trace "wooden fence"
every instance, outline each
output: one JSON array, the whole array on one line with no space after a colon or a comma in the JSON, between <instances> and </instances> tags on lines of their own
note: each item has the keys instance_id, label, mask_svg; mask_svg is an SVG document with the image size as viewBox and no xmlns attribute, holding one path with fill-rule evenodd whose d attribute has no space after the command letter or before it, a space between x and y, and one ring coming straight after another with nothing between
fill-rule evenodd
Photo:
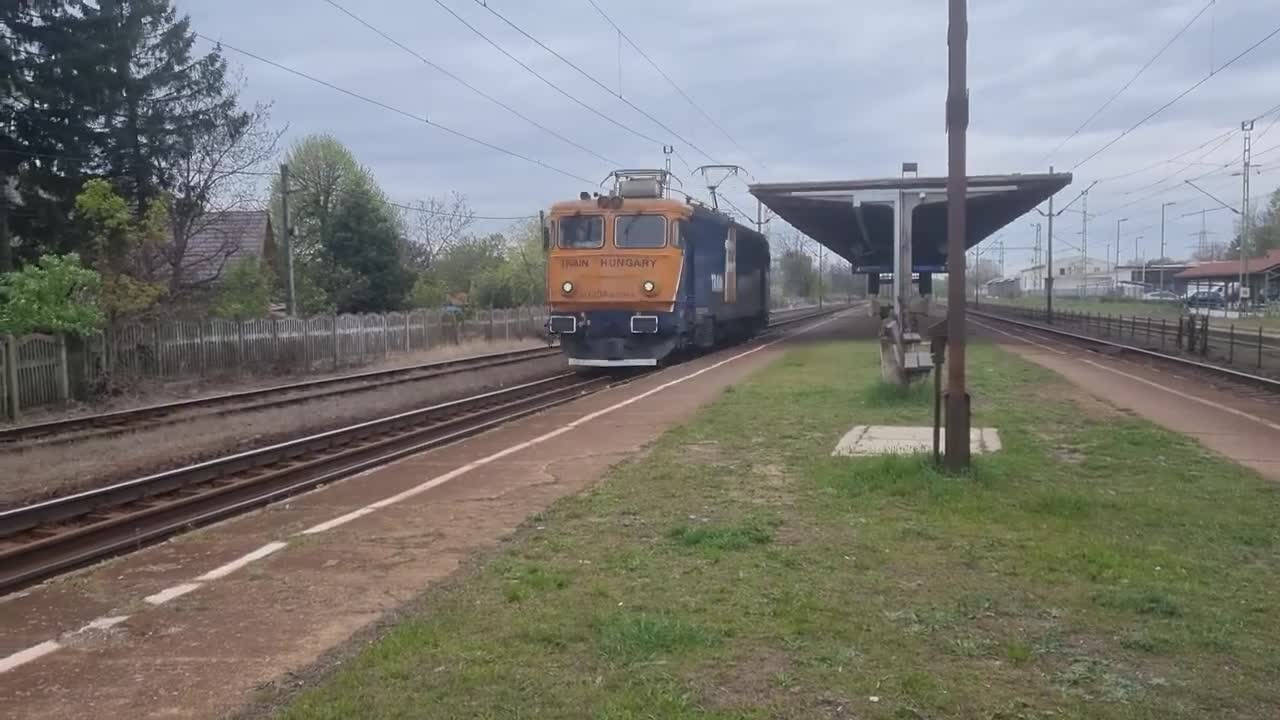
<instances>
[{"instance_id":1,"label":"wooden fence","mask_svg":"<svg viewBox=\"0 0 1280 720\"><path fill-rule=\"evenodd\" d=\"M23 409L64 402L70 398L66 341L61 336L34 334L18 337L5 335L0 341L0 400L3 404L3 416L18 418Z\"/></svg>"},{"instance_id":2,"label":"wooden fence","mask_svg":"<svg viewBox=\"0 0 1280 720\"><path fill-rule=\"evenodd\" d=\"M0 351L0 417L17 418L24 409L66 402L74 394L82 394L106 376L116 383L156 379L168 380L232 374L310 373L359 366L398 355L468 342L517 340L545 337L546 312L543 308L482 310L465 316L441 311L246 320L167 320L129 325L85 339L69 357L65 339L46 335L4 338Z\"/></svg>"}]
</instances>

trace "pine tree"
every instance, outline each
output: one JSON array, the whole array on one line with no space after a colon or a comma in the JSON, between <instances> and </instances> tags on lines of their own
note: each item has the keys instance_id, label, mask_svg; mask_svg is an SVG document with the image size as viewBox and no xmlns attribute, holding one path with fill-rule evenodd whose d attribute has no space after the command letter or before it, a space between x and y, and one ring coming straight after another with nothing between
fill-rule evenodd
<instances>
[{"instance_id":1,"label":"pine tree","mask_svg":"<svg viewBox=\"0 0 1280 720\"><path fill-rule=\"evenodd\" d=\"M227 91L225 60L217 50L193 59L194 36L187 17L178 18L169 0L99 0L97 8L85 5L85 20L92 34L85 40L100 43L105 103L101 112L105 138L104 169L139 216L158 194L173 189L172 167L190 152L190 138L210 134L235 111L235 96Z\"/></svg>"}]
</instances>

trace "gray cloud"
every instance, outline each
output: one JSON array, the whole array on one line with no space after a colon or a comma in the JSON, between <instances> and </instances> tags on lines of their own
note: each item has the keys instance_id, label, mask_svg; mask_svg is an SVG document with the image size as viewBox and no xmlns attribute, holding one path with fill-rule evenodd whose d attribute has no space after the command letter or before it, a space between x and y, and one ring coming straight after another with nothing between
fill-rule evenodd
<instances>
[{"instance_id":1,"label":"gray cloud","mask_svg":"<svg viewBox=\"0 0 1280 720\"><path fill-rule=\"evenodd\" d=\"M944 108L946 64L946 6L934 0L716 0L652 3L597 0L615 20L742 144L743 154L663 81L631 48L622 47L621 92L720 161L745 164L764 181L893 175L901 160L918 160L926 174L945 173ZM1071 3L1036 0L975 0L971 5L971 172L1028 172L1069 168L1207 73L1212 58L1219 65L1280 24L1273 0L1219 2L1110 108L1050 159L1044 157L1132 75L1167 39L1205 4L1204 0L1085 0ZM198 31L587 178L600 179L611 167L503 111L397 49L320 0L179 0ZM483 214L527 214L583 189L583 183L496 153L229 52L231 60L244 66L247 99L273 101L276 121L290 123L290 137L331 131L371 168L391 196L402 201L457 189ZM627 165L655 166L662 163L660 147L636 138L568 101L505 58L430 0L343 3L420 53L576 142ZM1094 180L1126 173L1183 152L1280 103L1280 38L1276 38L1077 171L1064 202ZM487 0L491 5L614 89L619 81L618 38L585 0ZM1090 209L1102 213L1091 232L1101 243L1117 217L1130 216L1128 235L1146 234L1145 253L1155 255L1161 202L1177 199L1181 213L1212 203L1180 182L1214 168L1171 164L1096 187ZM510 29L472 0L443 0L466 19L548 78L607 115L661 141L680 142ZM1188 156L1183 161L1223 164L1240 155L1239 138ZM1224 171L1201 184L1237 204L1239 179ZM1032 217L1011 225L1006 238L1011 245L1030 244ZM1171 244L1180 255L1195 220L1171 223ZM1120 209L1163 188L1134 192L1179 170L1165 193ZM1217 213L1213 229L1225 241L1232 231L1230 213ZM725 186L738 206L753 204L740 183ZM1280 172L1257 177L1258 194L1280 182ZM1280 129L1258 140L1258 151L1280 143ZM708 161L687 146L680 151L693 165ZM1063 243L1078 242L1074 220L1063 232ZM1280 149L1258 161L1280 162ZM1025 256L1010 253L1012 266Z\"/></svg>"}]
</instances>

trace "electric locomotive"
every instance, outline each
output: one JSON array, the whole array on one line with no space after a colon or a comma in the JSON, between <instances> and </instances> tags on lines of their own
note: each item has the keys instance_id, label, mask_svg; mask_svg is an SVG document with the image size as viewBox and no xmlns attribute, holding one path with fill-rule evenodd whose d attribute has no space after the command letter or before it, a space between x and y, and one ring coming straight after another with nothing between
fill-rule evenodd
<instances>
[{"instance_id":1,"label":"electric locomotive","mask_svg":"<svg viewBox=\"0 0 1280 720\"><path fill-rule=\"evenodd\" d=\"M607 195L580 194L579 200L554 204L544 228L548 254L548 329L557 336L570 365L579 368L653 367L684 351L705 350L723 342L748 338L768 326L770 252L765 236L708 207L666 198L667 171L615 171L615 189Z\"/></svg>"}]
</instances>

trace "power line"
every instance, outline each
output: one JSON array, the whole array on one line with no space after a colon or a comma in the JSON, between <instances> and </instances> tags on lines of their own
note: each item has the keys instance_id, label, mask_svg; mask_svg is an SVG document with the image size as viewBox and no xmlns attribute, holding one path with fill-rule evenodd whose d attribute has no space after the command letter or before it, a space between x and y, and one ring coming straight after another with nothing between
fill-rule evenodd
<instances>
[{"instance_id":1,"label":"power line","mask_svg":"<svg viewBox=\"0 0 1280 720\"><path fill-rule=\"evenodd\" d=\"M522 61L463 18L441 0L434 0L437 4L474 33L483 39L501 53L557 92L595 115L616 126L642 139L654 144L661 145L660 141L633 128L589 105L575 96L569 93Z\"/></svg>"},{"instance_id":2,"label":"power line","mask_svg":"<svg viewBox=\"0 0 1280 720\"><path fill-rule=\"evenodd\" d=\"M1211 72L1133 125L1071 168L1073 172L1083 165L1092 160L1113 146L1126 136L1163 112L1206 83L1220 72L1228 68L1280 33L1280 27L1277 27L1268 34L1225 63L1216 70Z\"/></svg>"},{"instance_id":3,"label":"power line","mask_svg":"<svg viewBox=\"0 0 1280 720\"><path fill-rule=\"evenodd\" d=\"M539 160L485 141L426 118L376 100L255 54L207 37L199 33L192 33L196 36L219 47L223 47L271 66L362 101L443 131L460 138L503 154L522 160L576 180L588 183L593 181Z\"/></svg>"},{"instance_id":4,"label":"power line","mask_svg":"<svg viewBox=\"0 0 1280 720\"><path fill-rule=\"evenodd\" d=\"M322 0L373 32L433 69L445 75L470 90L537 128L590 155L614 167L621 165L618 162L602 155L547 127L529 117L495 97L483 91L447 69L428 59L344 7L334 0Z\"/></svg>"},{"instance_id":5,"label":"power line","mask_svg":"<svg viewBox=\"0 0 1280 720\"><path fill-rule=\"evenodd\" d=\"M725 136L736 149L754 162L757 162L751 156L725 128L700 105L678 84L623 30L613 20L594 0L587 0L592 6L637 52L652 67L691 105L721 133Z\"/></svg>"},{"instance_id":6,"label":"power line","mask_svg":"<svg viewBox=\"0 0 1280 720\"><path fill-rule=\"evenodd\" d=\"M537 219L538 215L506 216L488 216L465 213L455 213L443 211L434 211L423 207L388 201L388 205L396 208L428 215L450 217L475 220L483 220L506 221Z\"/></svg>"},{"instance_id":7,"label":"power line","mask_svg":"<svg viewBox=\"0 0 1280 720\"><path fill-rule=\"evenodd\" d=\"M705 157L714 162L716 161L697 145L684 137L660 120L631 101L609 87L558 52L541 41L486 3L476 0L478 4L513 29L564 63L594 84L615 97L683 143Z\"/></svg>"},{"instance_id":8,"label":"power line","mask_svg":"<svg viewBox=\"0 0 1280 720\"><path fill-rule=\"evenodd\" d=\"M403 209L426 214L455 217L469 218L479 220L523 220L538 217L537 215L507 216L491 216L435 211L422 207L388 201L388 205ZM0 149L0 153L14 154L52 159L61 159L80 162L95 162L91 159L69 155L50 153L41 153L7 149ZM225 175L266 177L279 177L279 172L238 170L221 173ZM10 211L21 210L21 207L10 207ZM294 182L300 182L299 178L294 178Z\"/></svg>"},{"instance_id":9,"label":"power line","mask_svg":"<svg viewBox=\"0 0 1280 720\"><path fill-rule=\"evenodd\" d=\"M1041 160L1040 165L1053 156L1080 133L1094 120L1109 107L1141 77L1163 54L1215 4L1216 0L1210 0L1204 7L1167 41L1127 82L1096 110L1067 137Z\"/></svg>"},{"instance_id":10,"label":"power line","mask_svg":"<svg viewBox=\"0 0 1280 720\"><path fill-rule=\"evenodd\" d=\"M0 149L0 154L8 154L47 159L65 160L84 163L98 163L100 159L76 156L58 153L49 153L29 151L14 149ZM248 176L271 177L276 176L276 172L239 170L229 170L216 174L223 175Z\"/></svg>"}]
</instances>

